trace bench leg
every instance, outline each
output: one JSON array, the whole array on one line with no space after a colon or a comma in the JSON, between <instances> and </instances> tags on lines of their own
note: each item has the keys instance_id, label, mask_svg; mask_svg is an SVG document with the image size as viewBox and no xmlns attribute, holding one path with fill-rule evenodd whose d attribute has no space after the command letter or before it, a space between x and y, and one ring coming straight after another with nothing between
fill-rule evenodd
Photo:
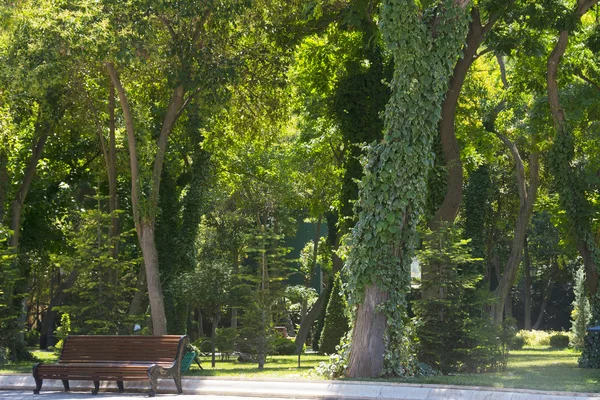
<instances>
[{"instance_id":1,"label":"bench leg","mask_svg":"<svg viewBox=\"0 0 600 400\"><path fill-rule=\"evenodd\" d=\"M69 382L68 380L62 380L62 381L64 388L65 392L66 392L70 391L70 387Z\"/></svg>"},{"instance_id":2,"label":"bench leg","mask_svg":"<svg viewBox=\"0 0 600 400\"><path fill-rule=\"evenodd\" d=\"M174 381L177 389L177 394L181 394L183 393L180 374L176 374L174 377Z\"/></svg>"},{"instance_id":3,"label":"bench leg","mask_svg":"<svg viewBox=\"0 0 600 400\"><path fill-rule=\"evenodd\" d=\"M99 391L99 383L101 382L97 381L92 381L94 382L94 386L95 388L90 392L94 395L97 395Z\"/></svg>"},{"instance_id":4,"label":"bench leg","mask_svg":"<svg viewBox=\"0 0 600 400\"><path fill-rule=\"evenodd\" d=\"M153 397L156 395L158 382L158 368L157 366L153 366L148 369L148 373L147 374L151 388L151 389L148 395L149 397Z\"/></svg>"},{"instance_id":5,"label":"bench leg","mask_svg":"<svg viewBox=\"0 0 600 400\"><path fill-rule=\"evenodd\" d=\"M35 379L36 387L33 392L33 394L39 394L42 386L43 380L44 379L37 378L37 377L33 379Z\"/></svg>"},{"instance_id":6,"label":"bench leg","mask_svg":"<svg viewBox=\"0 0 600 400\"><path fill-rule=\"evenodd\" d=\"M117 381L117 385L119 390L118 391L119 393L123 393L124 392L124 388L123 381Z\"/></svg>"}]
</instances>

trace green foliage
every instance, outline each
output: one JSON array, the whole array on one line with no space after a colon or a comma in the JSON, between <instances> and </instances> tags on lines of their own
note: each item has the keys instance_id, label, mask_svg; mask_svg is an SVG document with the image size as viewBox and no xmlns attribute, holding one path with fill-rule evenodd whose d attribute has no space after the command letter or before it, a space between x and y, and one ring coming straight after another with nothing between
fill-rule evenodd
<instances>
[{"instance_id":1,"label":"green foliage","mask_svg":"<svg viewBox=\"0 0 600 400\"><path fill-rule=\"evenodd\" d=\"M274 329L269 312L269 304L263 293L259 293L252 303L248 304L244 309L244 313L241 319L242 323L240 330L239 339L237 347L238 351L256 356L258 360L260 369L262 363L266 362L266 355L272 352L274 339L275 341Z\"/></svg>"},{"instance_id":2,"label":"green foliage","mask_svg":"<svg viewBox=\"0 0 600 400\"><path fill-rule=\"evenodd\" d=\"M4 225L0 224L0 350L5 351L9 349L14 349L16 339L21 329L18 323L18 318L20 310L18 306L21 302L21 296L14 297L14 288L19 278L18 271L14 265L15 256L10 250L7 245L8 238L11 233Z\"/></svg>"},{"instance_id":3,"label":"green foliage","mask_svg":"<svg viewBox=\"0 0 600 400\"><path fill-rule=\"evenodd\" d=\"M584 350L581 355L578 361L579 368L592 368L596 369L600 368L600 334L596 333L587 333L584 339ZM599 299L594 299L597 301Z\"/></svg>"},{"instance_id":4,"label":"green foliage","mask_svg":"<svg viewBox=\"0 0 600 400\"><path fill-rule=\"evenodd\" d=\"M193 341L193 346L199 350L198 354L203 353L208 353L212 352L212 347L211 338L203 336Z\"/></svg>"},{"instance_id":5,"label":"green foliage","mask_svg":"<svg viewBox=\"0 0 600 400\"><path fill-rule=\"evenodd\" d=\"M56 260L67 273L76 274L77 278L73 287L67 290L70 296L70 304L56 307L57 311L68 314L71 320L71 329L78 334L123 334L130 333L133 322L129 314L129 303L134 290L133 286L139 261L123 249L115 259L111 254L114 246L118 246L127 237L127 233L111 238L109 234L111 220L111 216L97 209L80 211L79 220L74 222L72 231L66 237L72 249L72 253L59 256ZM100 201L99 195L95 200Z\"/></svg>"},{"instance_id":6,"label":"green foliage","mask_svg":"<svg viewBox=\"0 0 600 400\"><path fill-rule=\"evenodd\" d=\"M562 334L555 334L550 337L550 347L554 348L555 349L563 349L568 347L569 346L569 342L570 340L568 335Z\"/></svg>"},{"instance_id":7,"label":"green foliage","mask_svg":"<svg viewBox=\"0 0 600 400\"><path fill-rule=\"evenodd\" d=\"M297 354L296 346L294 341L280 336L276 336L273 341L272 345L273 347L272 354L277 355L292 355ZM304 353L304 347L303 350Z\"/></svg>"},{"instance_id":8,"label":"green foliage","mask_svg":"<svg viewBox=\"0 0 600 400\"><path fill-rule=\"evenodd\" d=\"M215 324L222 313L229 304L230 299L231 277L230 266L224 262L219 260L200 260L195 270L182 274L172 282L171 290L175 292L177 297L192 306L201 308L206 316Z\"/></svg>"},{"instance_id":9,"label":"green foliage","mask_svg":"<svg viewBox=\"0 0 600 400\"><path fill-rule=\"evenodd\" d=\"M347 315L347 304L343 290L340 274L338 272L333 279L333 288L327 304L323 332L322 330L318 349L320 353L329 354L333 354L339 344L341 339L346 335L349 329L349 323Z\"/></svg>"},{"instance_id":10,"label":"green foliage","mask_svg":"<svg viewBox=\"0 0 600 400\"><path fill-rule=\"evenodd\" d=\"M431 271L433 277L425 283L433 285L441 291L430 298L415 301L414 308L417 324L417 335L419 342L418 359L445 374L457 371L487 371L501 368L505 363L505 355L502 350L510 344L508 331L498 330L491 325L487 318L470 314L470 309L482 309L486 303L486 299L476 288L482 276L470 273L468 269L459 267L475 260L471 258L468 240L461 239L461 231L455 227L444 226L434 232L428 232L424 239L422 249L418 253L420 263Z\"/></svg>"},{"instance_id":11,"label":"green foliage","mask_svg":"<svg viewBox=\"0 0 600 400\"><path fill-rule=\"evenodd\" d=\"M329 356L329 360L320 363L315 369L316 373L328 379L332 379L341 377L348 366L348 360L351 348L350 337L351 336L347 335L341 339L340 344L336 347L336 351Z\"/></svg>"},{"instance_id":12,"label":"green foliage","mask_svg":"<svg viewBox=\"0 0 600 400\"><path fill-rule=\"evenodd\" d=\"M471 239L472 253L474 257L482 258L485 256L486 236L485 232L486 222L491 212L490 206L491 182L489 166L485 164L479 167L469 175L469 179L465 189L464 198L465 220L465 236ZM484 272L481 265L478 273Z\"/></svg>"},{"instance_id":13,"label":"green foliage","mask_svg":"<svg viewBox=\"0 0 600 400\"><path fill-rule=\"evenodd\" d=\"M575 272L575 284L574 289L575 299L573 302L573 310L571 311L572 323L571 329L572 337L570 346L580 351L583 348L586 331L591 318L591 311L589 301L586 294L585 281L585 271L583 265Z\"/></svg>"},{"instance_id":14,"label":"green foliage","mask_svg":"<svg viewBox=\"0 0 600 400\"><path fill-rule=\"evenodd\" d=\"M69 314L63 313L61 316L60 324L55 331L55 335L57 339L57 342L54 348L55 353L60 354L62 351L65 341L71 332L72 331L71 324L71 319Z\"/></svg>"},{"instance_id":15,"label":"green foliage","mask_svg":"<svg viewBox=\"0 0 600 400\"><path fill-rule=\"evenodd\" d=\"M510 347L510 350L521 350L525 345L525 338L522 336L520 336L516 335Z\"/></svg>"},{"instance_id":16,"label":"green foliage","mask_svg":"<svg viewBox=\"0 0 600 400\"><path fill-rule=\"evenodd\" d=\"M224 353L230 353L234 351L236 343L238 339L238 333L236 328L217 328L216 331L215 345L219 352Z\"/></svg>"}]
</instances>

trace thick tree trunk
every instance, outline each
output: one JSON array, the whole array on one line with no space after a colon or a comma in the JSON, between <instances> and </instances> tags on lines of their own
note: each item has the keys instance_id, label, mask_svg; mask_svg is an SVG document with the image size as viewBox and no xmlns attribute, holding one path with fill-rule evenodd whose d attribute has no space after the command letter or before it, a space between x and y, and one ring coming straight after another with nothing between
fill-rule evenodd
<instances>
[{"instance_id":1,"label":"thick tree trunk","mask_svg":"<svg viewBox=\"0 0 600 400\"><path fill-rule=\"evenodd\" d=\"M528 240L526 235L524 243L524 305L524 329L529 331L532 329L531 318L531 264L529 252L528 247Z\"/></svg>"},{"instance_id":2,"label":"thick tree trunk","mask_svg":"<svg viewBox=\"0 0 600 400\"><path fill-rule=\"evenodd\" d=\"M143 256L151 310L153 330L153 335L163 335L167 334L167 323L162 289L160 279L160 272L158 266L158 254L155 242L154 227L153 223L142 224L140 228L136 228L142 235L138 234Z\"/></svg>"},{"instance_id":3,"label":"thick tree trunk","mask_svg":"<svg viewBox=\"0 0 600 400\"><path fill-rule=\"evenodd\" d=\"M359 305L358 309L357 318L353 329L352 340L352 350L350 354L349 367L345 374L349 377L374 378L379 377L383 366L383 357L373 357L373 355L384 353L384 333L387 323L387 319L383 313L377 310L379 305L386 301L388 297L388 293L380 290L376 285L372 284L366 287L364 301Z\"/></svg>"}]
</instances>

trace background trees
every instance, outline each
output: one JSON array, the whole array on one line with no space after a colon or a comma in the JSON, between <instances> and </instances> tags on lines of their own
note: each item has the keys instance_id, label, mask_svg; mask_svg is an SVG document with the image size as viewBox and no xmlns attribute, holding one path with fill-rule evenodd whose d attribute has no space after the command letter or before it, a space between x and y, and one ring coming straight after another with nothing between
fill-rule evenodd
<instances>
[{"instance_id":1,"label":"background trees","mask_svg":"<svg viewBox=\"0 0 600 400\"><path fill-rule=\"evenodd\" d=\"M412 352L441 368L483 370L492 364L484 356L466 357L463 351L476 342L497 350L489 337L469 336L490 320L499 326L513 314L523 328L568 328L574 271L584 264L586 288L578 290L578 305L589 296L594 325L597 321L598 169L598 25L596 1L399 1L207 1L196 4L148 1L69 1L2 4L0 49L0 229L2 238L0 304L1 344L15 357L26 356L23 339L50 346L61 314L70 314L71 329L81 333L128 333L139 323L144 333L187 333L194 339L215 334L227 327L261 367L270 349L274 326L288 326L299 354L310 337L330 343L321 350L331 353L341 338L328 332L334 315L354 315L348 374L357 377L414 372L400 356ZM435 344L450 340L416 328L421 350L410 347L412 310L422 327L450 318L462 335L460 349L435 360ZM418 248L442 254L422 262L422 288L410 288L409 267ZM595 366L594 343L587 340L582 364ZM434 247L431 237L451 228L443 246ZM293 240L303 255L301 264L288 256ZM336 314L324 308L335 300L347 309ZM474 257L451 258L456 245ZM309 239L296 231L311 223ZM349 305L329 293L348 295ZM420 230L427 226L434 231L430 238ZM299 304L297 317L288 305ZM341 282L333 279L345 267Z\"/></svg>"}]
</instances>

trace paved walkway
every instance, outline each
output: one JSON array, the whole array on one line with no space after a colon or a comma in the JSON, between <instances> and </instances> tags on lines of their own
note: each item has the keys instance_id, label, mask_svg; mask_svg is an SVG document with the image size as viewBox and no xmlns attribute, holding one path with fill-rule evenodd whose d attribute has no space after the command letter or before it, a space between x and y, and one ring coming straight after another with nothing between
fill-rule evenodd
<instances>
[{"instance_id":1,"label":"paved walkway","mask_svg":"<svg viewBox=\"0 0 600 400\"><path fill-rule=\"evenodd\" d=\"M548 392L526 390L467 387L454 387L435 385L400 384L384 382L334 381L270 380L257 380L221 378L187 377L182 380L185 397L194 398L201 394L203 399L221 396L232 398L305 399L401 400L600 400L600 394ZM29 375L2 375L0 379L0 400L31 398L35 380ZM45 380L39 400L47 399L89 399L92 382L80 381L71 381L73 393L65 394L60 381ZM149 391L148 382L125 382L126 394L117 394L115 382L104 382L101 386L101 398L115 400L141 398ZM174 399L175 387L172 379L159 380L159 398ZM227 398L217 397L222 400Z\"/></svg>"}]
</instances>

